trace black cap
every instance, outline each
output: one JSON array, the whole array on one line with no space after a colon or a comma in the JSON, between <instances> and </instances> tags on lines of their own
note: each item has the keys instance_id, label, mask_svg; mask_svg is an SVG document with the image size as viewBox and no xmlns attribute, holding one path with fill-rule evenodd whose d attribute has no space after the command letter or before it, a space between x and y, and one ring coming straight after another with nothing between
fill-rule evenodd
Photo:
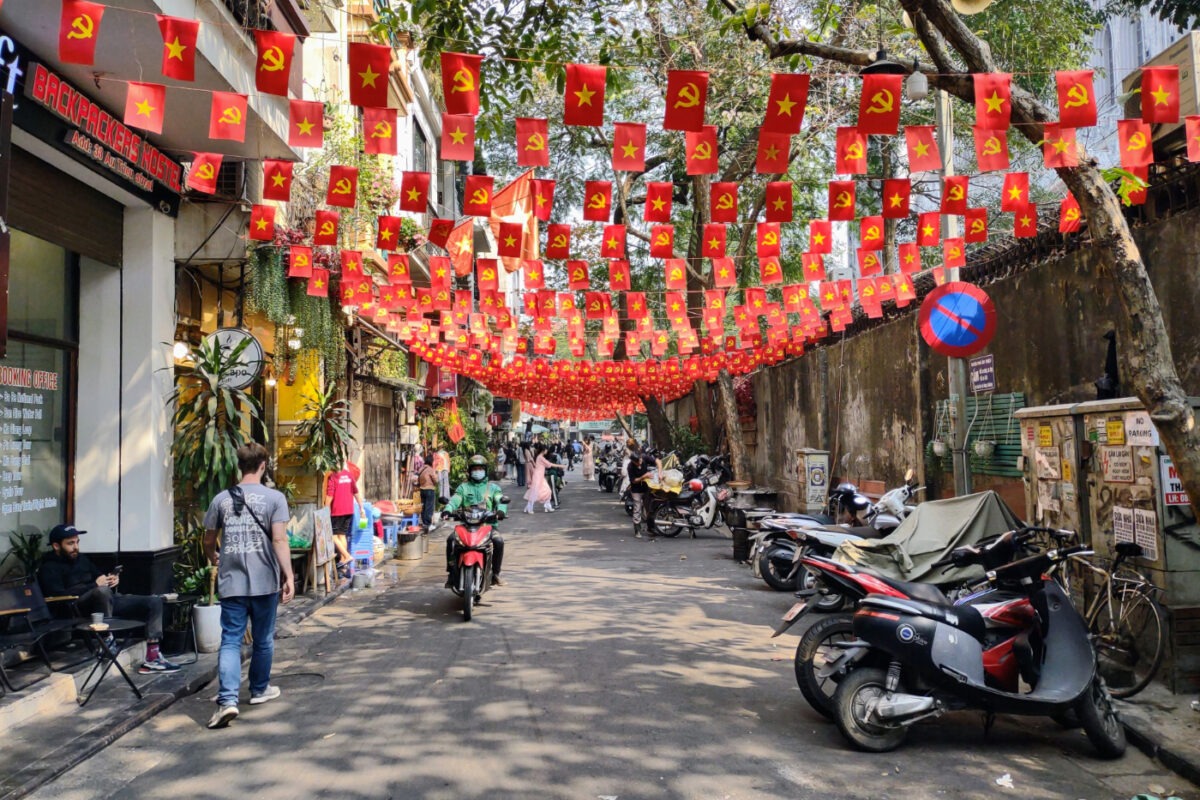
<instances>
[{"instance_id":1,"label":"black cap","mask_svg":"<svg viewBox=\"0 0 1200 800\"><path fill-rule=\"evenodd\" d=\"M49 534L49 540L51 543L60 542L66 539L73 538L88 532L80 530L71 525L60 524L54 527Z\"/></svg>"}]
</instances>

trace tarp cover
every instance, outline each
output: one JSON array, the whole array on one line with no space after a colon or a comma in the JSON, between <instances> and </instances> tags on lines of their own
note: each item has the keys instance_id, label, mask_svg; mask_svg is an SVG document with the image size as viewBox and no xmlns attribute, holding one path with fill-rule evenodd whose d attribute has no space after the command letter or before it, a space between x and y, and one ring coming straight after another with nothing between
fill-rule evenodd
<instances>
[{"instance_id":1,"label":"tarp cover","mask_svg":"<svg viewBox=\"0 0 1200 800\"><path fill-rule=\"evenodd\" d=\"M976 544L983 539L1020 527L1022 523L1016 515L993 490L950 499L924 502L889 535L881 539L847 542L838 547L832 558L841 563L867 568L896 579L943 584L970 581L982 577L983 569L976 566L943 572L941 567L932 570L931 566L957 547Z\"/></svg>"}]
</instances>

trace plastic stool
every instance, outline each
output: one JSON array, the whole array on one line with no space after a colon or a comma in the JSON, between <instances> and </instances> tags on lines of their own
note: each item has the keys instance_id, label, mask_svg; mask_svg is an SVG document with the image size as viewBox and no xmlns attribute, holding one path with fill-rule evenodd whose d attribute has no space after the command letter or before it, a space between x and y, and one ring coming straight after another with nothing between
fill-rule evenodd
<instances>
[{"instance_id":1,"label":"plastic stool","mask_svg":"<svg viewBox=\"0 0 1200 800\"><path fill-rule=\"evenodd\" d=\"M403 523L392 523L384 526L384 542L386 546L393 547L397 545L399 531Z\"/></svg>"}]
</instances>

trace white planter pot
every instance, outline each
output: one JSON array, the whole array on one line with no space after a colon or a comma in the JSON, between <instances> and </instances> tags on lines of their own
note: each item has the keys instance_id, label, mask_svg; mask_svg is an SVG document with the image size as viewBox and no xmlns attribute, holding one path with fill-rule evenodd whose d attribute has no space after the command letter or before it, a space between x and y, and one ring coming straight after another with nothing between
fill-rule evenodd
<instances>
[{"instance_id":1,"label":"white planter pot","mask_svg":"<svg viewBox=\"0 0 1200 800\"><path fill-rule=\"evenodd\" d=\"M949 454L950 450L949 446L944 442L940 440L933 440L932 445L932 450L935 456L942 458Z\"/></svg>"},{"instance_id":2,"label":"white planter pot","mask_svg":"<svg viewBox=\"0 0 1200 800\"><path fill-rule=\"evenodd\" d=\"M977 440L974 444L974 450L977 456L984 459L991 458L995 451L995 442L988 440Z\"/></svg>"},{"instance_id":3,"label":"white planter pot","mask_svg":"<svg viewBox=\"0 0 1200 800\"><path fill-rule=\"evenodd\" d=\"M213 653L218 651L221 643L221 604L217 604L205 606L198 605L193 608L193 622L195 629L197 648L200 653Z\"/></svg>"}]
</instances>

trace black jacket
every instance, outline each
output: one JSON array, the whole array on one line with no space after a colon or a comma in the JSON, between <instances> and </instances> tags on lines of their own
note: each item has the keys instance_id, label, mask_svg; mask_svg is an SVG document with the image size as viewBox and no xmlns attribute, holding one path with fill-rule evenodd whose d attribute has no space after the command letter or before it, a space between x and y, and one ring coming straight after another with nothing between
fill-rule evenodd
<instances>
[{"instance_id":1,"label":"black jacket","mask_svg":"<svg viewBox=\"0 0 1200 800\"><path fill-rule=\"evenodd\" d=\"M74 561L51 552L46 554L38 571L38 580L44 595L48 597L70 595L81 595L96 586L96 580L102 573L95 567L87 556L81 553Z\"/></svg>"}]
</instances>

